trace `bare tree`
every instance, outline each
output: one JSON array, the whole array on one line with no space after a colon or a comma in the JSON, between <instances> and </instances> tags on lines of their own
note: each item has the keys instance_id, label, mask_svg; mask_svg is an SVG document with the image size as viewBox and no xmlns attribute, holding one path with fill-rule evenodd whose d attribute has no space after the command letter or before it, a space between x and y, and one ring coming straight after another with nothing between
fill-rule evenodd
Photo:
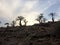
<instances>
[{"instance_id":1,"label":"bare tree","mask_svg":"<svg viewBox=\"0 0 60 45\"><path fill-rule=\"evenodd\" d=\"M49 14L52 18L52 22L54 22L55 13L51 13Z\"/></svg>"},{"instance_id":2,"label":"bare tree","mask_svg":"<svg viewBox=\"0 0 60 45\"><path fill-rule=\"evenodd\" d=\"M19 20L19 25L22 26L22 25L21 21L25 18L22 16L18 16L17 20Z\"/></svg>"},{"instance_id":3,"label":"bare tree","mask_svg":"<svg viewBox=\"0 0 60 45\"><path fill-rule=\"evenodd\" d=\"M38 23L42 23L43 14L39 14L41 15L37 17L39 18L35 19L40 22Z\"/></svg>"},{"instance_id":4,"label":"bare tree","mask_svg":"<svg viewBox=\"0 0 60 45\"><path fill-rule=\"evenodd\" d=\"M25 27L28 21L25 20L27 19L24 19Z\"/></svg>"},{"instance_id":5,"label":"bare tree","mask_svg":"<svg viewBox=\"0 0 60 45\"><path fill-rule=\"evenodd\" d=\"M13 20L11 25L13 26L11 27L15 27L16 21Z\"/></svg>"}]
</instances>

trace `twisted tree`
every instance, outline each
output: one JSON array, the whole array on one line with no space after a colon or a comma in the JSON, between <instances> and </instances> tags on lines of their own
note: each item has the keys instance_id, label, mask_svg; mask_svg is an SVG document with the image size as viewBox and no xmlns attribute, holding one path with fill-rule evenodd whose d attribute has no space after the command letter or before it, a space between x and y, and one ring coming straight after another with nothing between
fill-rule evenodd
<instances>
[{"instance_id":1,"label":"twisted tree","mask_svg":"<svg viewBox=\"0 0 60 45\"><path fill-rule=\"evenodd\" d=\"M40 22L38 23L42 23L43 14L39 14L41 15L37 17L39 18L35 19Z\"/></svg>"},{"instance_id":2,"label":"twisted tree","mask_svg":"<svg viewBox=\"0 0 60 45\"><path fill-rule=\"evenodd\" d=\"M24 19L25 27L28 21L25 20L27 19Z\"/></svg>"},{"instance_id":3,"label":"twisted tree","mask_svg":"<svg viewBox=\"0 0 60 45\"><path fill-rule=\"evenodd\" d=\"M19 16L18 15L17 20L19 20L19 25L22 26L22 25L21 21L25 18L23 16Z\"/></svg>"}]
</instances>

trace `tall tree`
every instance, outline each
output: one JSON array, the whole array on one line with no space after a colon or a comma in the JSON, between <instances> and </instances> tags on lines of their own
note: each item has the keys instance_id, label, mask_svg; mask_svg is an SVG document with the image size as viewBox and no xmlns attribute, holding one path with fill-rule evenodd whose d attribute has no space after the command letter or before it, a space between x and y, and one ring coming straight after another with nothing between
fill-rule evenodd
<instances>
[{"instance_id":1,"label":"tall tree","mask_svg":"<svg viewBox=\"0 0 60 45\"><path fill-rule=\"evenodd\" d=\"M54 19L55 13L51 13L49 14L52 18L52 22L54 22Z\"/></svg>"},{"instance_id":2,"label":"tall tree","mask_svg":"<svg viewBox=\"0 0 60 45\"><path fill-rule=\"evenodd\" d=\"M8 28L9 27L9 23L5 23L5 26L6 24Z\"/></svg>"},{"instance_id":3,"label":"tall tree","mask_svg":"<svg viewBox=\"0 0 60 45\"><path fill-rule=\"evenodd\" d=\"M24 19L25 27L28 21L25 20L27 19Z\"/></svg>"},{"instance_id":4,"label":"tall tree","mask_svg":"<svg viewBox=\"0 0 60 45\"><path fill-rule=\"evenodd\" d=\"M11 27L15 27L16 21L13 20L11 25L13 26Z\"/></svg>"},{"instance_id":5,"label":"tall tree","mask_svg":"<svg viewBox=\"0 0 60 45\"><path fill-rule=\"evenodd\" d=\"M22 25L21 21L25 18L22 16L18 16L17 20L19 20L19 25L22 26Z\"/></svg>"},{"instance_id":6,"label":"tall tree","mask_svg":"<svg viewBox=\"0 0 60 45\"><path fill-rule=\"evenodd\" d=\"M39 18L35 19L40 22L38 23L42 23L43 14L39 14L41 15L37 17Z\"/></svg>"}]
</instances>

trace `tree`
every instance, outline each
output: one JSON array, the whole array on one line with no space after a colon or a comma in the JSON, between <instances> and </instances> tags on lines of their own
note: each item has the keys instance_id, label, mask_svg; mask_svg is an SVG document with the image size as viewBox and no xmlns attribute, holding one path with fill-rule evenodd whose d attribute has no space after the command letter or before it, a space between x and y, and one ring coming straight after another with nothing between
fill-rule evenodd
<instances>
[{"instance_id":1,"label":"tree","mask_svg":"<svg viewBox=\"0 0 60 45\"><path fill-rule=\"evenodd\" d=\"M25 27L28 21L25 20L27 19L24 19Z\"/></svg>"},{"instance_id":2,"label":"tree","mask_svg":"<svg viewBox=\"0 0 60 45\"><path fill-rule=\"evenodd\" d=\"M40 22L38 23L42 23L43 14L39 14L41 15L37 17L39 18L35 19Z\"/></svg>"},{"instance_id":3,"label":"tree","mask_svg":"<svg viewBox=\"0 0 60 45\"><path fill-rule=\"evenodd\" d=\"M22 16L18 16L17 20L19 20L19 25L22 26L22 25L21 21L25 18Z\"/></svg>"},{"instance_id":4,"label":"tree","mask_svg":"<svg viewBox=\"0 0 60 45\"><path fill-rule=\"evenodd\" d=\"M6 24L8 28L9 27L9 23L5 23L5 26Z\"/></svg>"},{"instance_id":5,"label":"tree","mask_svg":"<svg viewBox=\"0 0 60 45\"><path fill-rule=\"evenodd\" d=\"M1 25L1 20L0 23Z\"/></svg>"},{"instance_id":6,"label":"tree","mask_svg":"<svg viewBox=\"0 0 60 45\"><path fill-rule=\"evenodd\" d=\"M52 22L54 22L54 19L55 13L51 13L49 14L52 18Z\"/></svg>"},{"instance_id":7,"label":"tree","mask_svg":"<svg viewBox=\"0 0 60 45\"><path fill-rule=\"evenodd\" d=\"M45 23L47 19L45 18L43 18L43 22Z\"/></svg>"},{"instance_id":8,"label":"tree","mask_svg":"<svg viewBox=\"0 0 60 45\"><path fill-rule=\"evenodd\" d=\"M13 20L11 25L13 26L11 27L15 27L16 21Z\"/></svg>"}]
</instances>

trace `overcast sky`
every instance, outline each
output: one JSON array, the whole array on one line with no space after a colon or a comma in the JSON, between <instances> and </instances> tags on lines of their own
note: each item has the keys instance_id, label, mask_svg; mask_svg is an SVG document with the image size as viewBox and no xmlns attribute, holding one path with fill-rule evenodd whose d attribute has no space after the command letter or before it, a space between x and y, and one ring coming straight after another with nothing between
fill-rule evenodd
<instances>
[{"instance_id":1,"label":"overcast sky","mask_svg":"<svg viewBox=\"0 0 60 45\"><path fill-rule=\"evenodd\" d=\"M18 15L19 16L23 16L29 21L28 24L28 25L32 25L33 24L37 22L35 20L40 13L43 13L45 17L49 20L51 20L50 17L51 16L48 16L49 13L54 12L56 13L56 17L55 17L57 21L59 19L60 15L60 0L0 0L0 21L2 21L2 24L0 25L5 25L3 24L7 22L11 22L11 21L16 19Z\"/></svg>"}]
</instances>

